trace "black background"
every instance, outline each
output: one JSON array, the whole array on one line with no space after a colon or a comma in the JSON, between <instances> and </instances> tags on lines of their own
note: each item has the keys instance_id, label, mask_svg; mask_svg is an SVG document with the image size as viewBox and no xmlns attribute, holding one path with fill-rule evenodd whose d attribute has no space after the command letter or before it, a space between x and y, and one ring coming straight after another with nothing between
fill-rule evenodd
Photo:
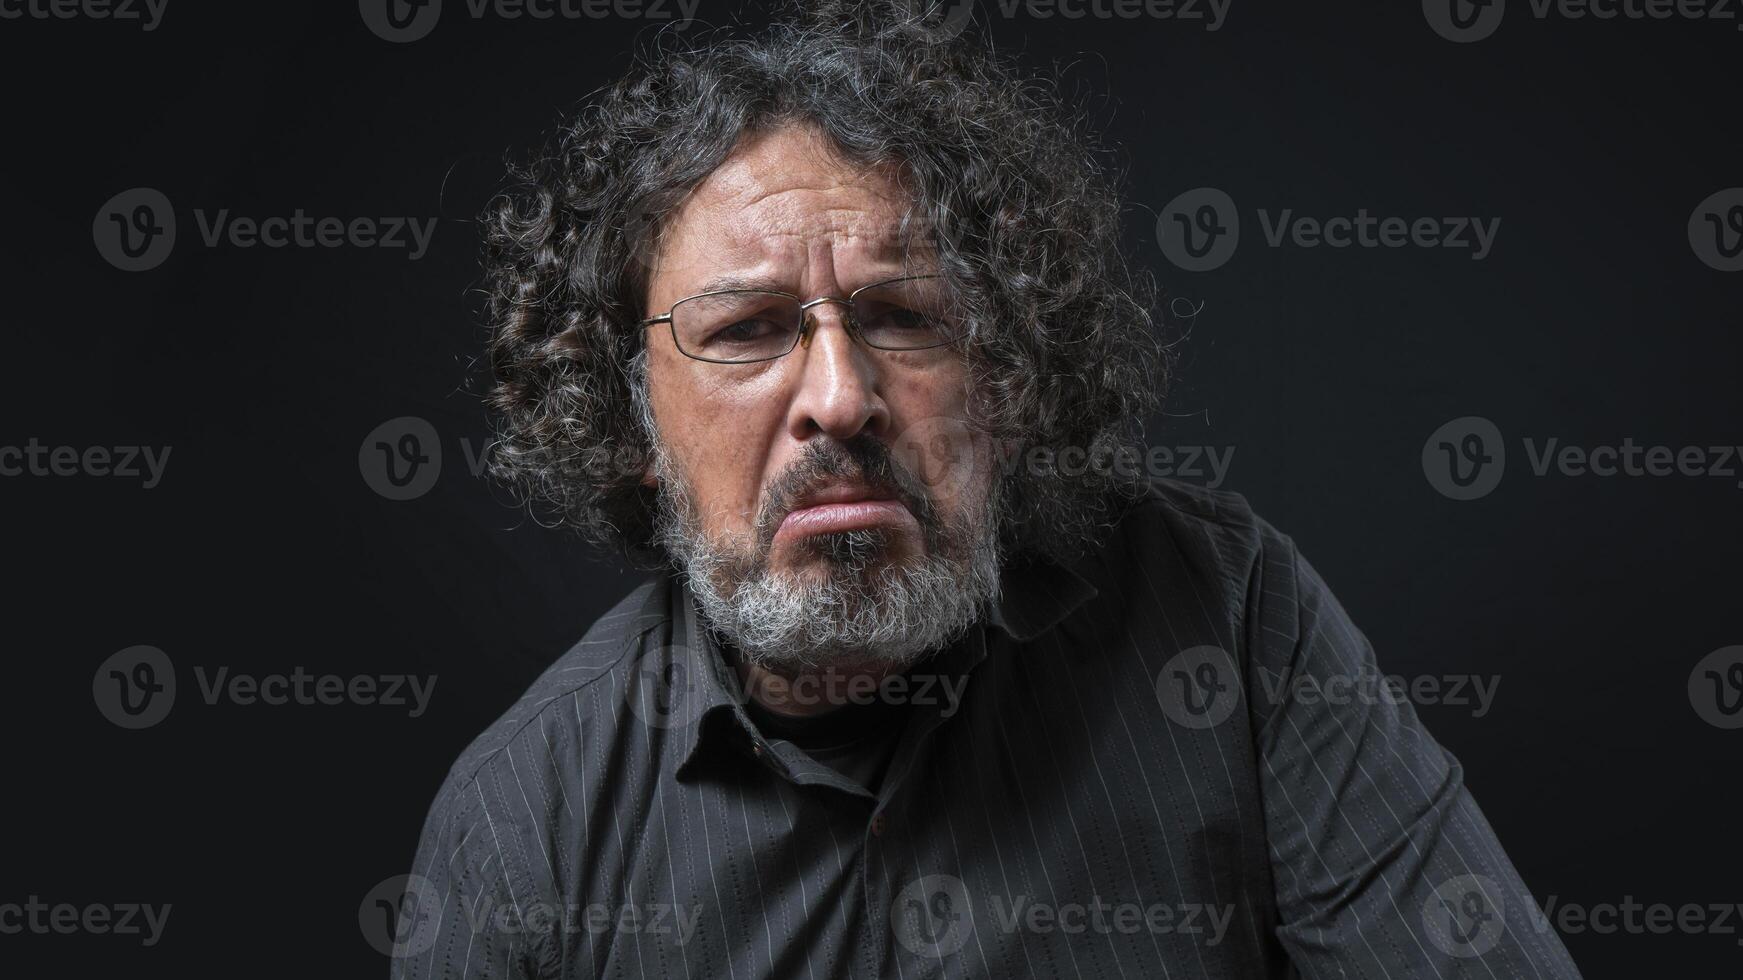
<instances>
[{"instance_id":1,"label":"black background","mask_svg":"<svg viewBox=\"0 0 1743 980\"><path fill-rule=\"evenodd\" d=\"M644 19L475 21L456 0L422 41L392 45L367 30L355 4L171 3L156 31L104 20L0 19L6 304L0 445L173 446L161 485L111 477L3 477L9 635L1 716L8 756L0 902L172 903L160 945L122 936L0 935L0 972L385 976L389 963L363 941L357 905L375 883L409 868L421 819L449 762L637 578L525 519L467 467L488 431L479 400L476 214L501 179L503 153L528 146L662 25ZM1743 180L1736 107L1743 38L1735 21L1539 19L1517 0L1492 38L1461 45L1436 36L1418 4L1233 3L1225 23L981 15L1001 44L1087 102L1127 168L1131 248L1171 291L1201 304L1155 445L1235 448L1228 482L1313 558L1395 674L1500 676L1494 710L1423 705L1540 904L1743 902L1737 785L1743 733L1702 722L1686 690L1696 660L1743 639L1738 546L1743 539L1743 478L1533 476L1521 440L1697 446L1743 443L1738 387L1743 274L1714 271L1696 258L1685 227L1698 202ZM205 247L193 214L438 217L429 254L411 262L406 249ZM235 673L437 674L428 713L386 706L206 705L193 674L226 665ZM1474 262L1468 249L1267 247L1259 208L1313 216L1500 217L1493 254ZM1565 935L1587 977L1736 976L1740 935ZM1175 270L1155 242L1155 213L1179 192L1208 184L1240 205L1244 236L1232 261L1210 273ZM181 691L168 719L140 732L112 726L92 704L92 674L107 656L138 643L161 647L175 663ZM173 201L180 232L169 260L147 272L118 271L93 246L92 219L112 194L152 186ZM1442 423L1471 414L1492 420L1507 439L1507 476L1481 500L1449 500L1424 477L1422 445ZM442 476L418 500L390 502L370 489L358 467L364 436L399 415L427 419L441 436ZM703 20L723 25L741 14L705 2Z\"/></svg>"}]
</instances>

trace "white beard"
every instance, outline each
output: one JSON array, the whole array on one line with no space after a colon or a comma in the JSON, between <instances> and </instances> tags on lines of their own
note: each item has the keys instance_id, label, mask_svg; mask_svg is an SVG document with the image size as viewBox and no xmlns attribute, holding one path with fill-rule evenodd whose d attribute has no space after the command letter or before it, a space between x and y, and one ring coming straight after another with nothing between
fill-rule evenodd
<instances>
[{"instance_id":1,"label":"white beard","mask_svg":"<svg viewBox=\"0 0 1743 980\"><path fill-rule=\"evenodd\" d=\"M808 546L822 570L785 573L769 567L766 554L757 555L754 538L719 544L706 535L688 481L662 448L655 449L655 470L661 489L656 535L676 564L688 573L690 589L708 623L752 664L787 677L826 669L882 668L900 670L950 643L975 623L998 598L1002 558L994 494L986 494L972 512L946 521L923 535L930 543L927 554L888 560L889 532L878 528L819 535Z\"/></svg>"}]
</instances>

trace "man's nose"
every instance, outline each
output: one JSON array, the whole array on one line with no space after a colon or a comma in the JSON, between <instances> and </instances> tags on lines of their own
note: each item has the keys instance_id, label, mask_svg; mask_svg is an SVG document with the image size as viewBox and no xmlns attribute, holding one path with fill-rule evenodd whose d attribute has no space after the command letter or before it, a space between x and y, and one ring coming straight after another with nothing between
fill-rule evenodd
<instances>
[{"instance_id":1,"label":"man's nose","mask_svg":"<svg viewBox=\"0 0 1743 980\"><path fill-rule=\"evenodd\" d=\"M814 305L805 310L799 347L789 356L799 359L797 385L789 412L789 434L802 441L821 432L843 442L865 431L881 436L888 427L890 414L883 397L882 366L873 352L857 341L849 328L850 309L844 302L832 300Z\"/></svg>"}]
</instances>

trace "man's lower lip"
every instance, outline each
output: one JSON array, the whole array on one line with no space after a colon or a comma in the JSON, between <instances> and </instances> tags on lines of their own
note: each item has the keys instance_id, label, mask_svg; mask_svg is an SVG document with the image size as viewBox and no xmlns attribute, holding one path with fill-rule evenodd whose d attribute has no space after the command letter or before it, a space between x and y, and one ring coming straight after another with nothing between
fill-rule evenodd
<instances>
[{"instance_id":1,"label":"man's lower lip","mask_svg":"<svg viewBox=\"0 0 1743 980\"><path fill-rule=\"evenodd\" d=\"M838 532L882 526L916 523L911 513L903 504L895 500L865 500L848 502L823 504L792 511L784 519L777 533L780 537Z\"/></svg>"}]
</instances>

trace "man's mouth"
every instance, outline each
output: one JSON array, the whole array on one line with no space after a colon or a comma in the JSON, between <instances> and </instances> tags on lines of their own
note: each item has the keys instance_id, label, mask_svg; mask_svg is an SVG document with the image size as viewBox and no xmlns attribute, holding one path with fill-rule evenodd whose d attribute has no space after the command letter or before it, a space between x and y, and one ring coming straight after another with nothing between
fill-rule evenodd
<instances>
[{"instance_id":1,"label":"man's mouth","mask_svg":"<svg viewBox=\"0 0 1743 980\"><path fill-rule=\"evenodd\" d=\"M776 541L801 538L806 536L882 527L899 528L905 525L918 531L918 522L909 509L893 493L873 489L860 484L835 484L804 494L783 520L775 535Z\"/></svg>"}]
</instances>

